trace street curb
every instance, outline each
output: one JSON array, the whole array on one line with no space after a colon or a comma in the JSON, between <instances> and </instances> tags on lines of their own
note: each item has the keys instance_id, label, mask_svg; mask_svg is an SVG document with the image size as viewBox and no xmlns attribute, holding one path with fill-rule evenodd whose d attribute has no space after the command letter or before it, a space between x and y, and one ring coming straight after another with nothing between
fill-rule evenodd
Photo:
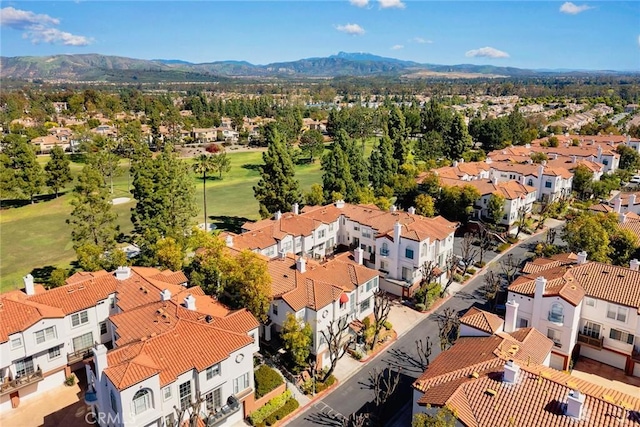
<instances>
[{"instance_id":1,"label":"street curb","mask_svg":"<svg viewBox=\"0 0 640 427\"><path fill-rule=\"evenodd\" d=\"M394 338L385 343L383 346L378 347L378 348L374 354L371 354L366 357L364 357L357 361L361 363L365 363L372 359L374 357L379 353L385 350L391 345L398 340L398 332L394 330L395 334Z\"/></svg>"},{"instance_id":2,"label":"street curb","mask_svg":"<svg viewBox=\"0 0 640 427\"><path fill-rule=\"evenodd\" d=\"M343 382L336 378L335 383L320 393L316 393L316 395L308 402L303 406L298 407L298 409L290 414L284 419L280 421L277 425L285 426L291 421L295 419L302 413L311 406L317 401L325 397L325 395L332 391L339 386Z\"/></svg>"}]
</instances>

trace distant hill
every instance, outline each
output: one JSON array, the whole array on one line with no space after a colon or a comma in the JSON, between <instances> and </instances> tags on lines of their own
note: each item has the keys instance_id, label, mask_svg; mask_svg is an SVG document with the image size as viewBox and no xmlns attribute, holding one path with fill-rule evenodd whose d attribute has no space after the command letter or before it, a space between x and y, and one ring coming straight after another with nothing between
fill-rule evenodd
<instances>
[{"instance_id":1,"label":"distant hill","mask_svg":"<svg viewBox=\"0 0 640 427\"><path fill-rule=\"evenodd\" d=\"M176 59L167 59L145 60L96 54L60 55L41 57L28 56L16 57L0 57L0 78L9 79L29 79L83 81L203 81L234 77L327 78L349 76L359 77L376 76L398 76L420 78L494 77L499 76L514 77L556 74L552 71L530 70L517 68L467 64L451 65L424 64L379 56L367 53L352 53L340 52L328 57L302 59L295 61L274 63L263 65L255 65L245 61L220 61L196 64Z\"/></svg>"}]
</instances>

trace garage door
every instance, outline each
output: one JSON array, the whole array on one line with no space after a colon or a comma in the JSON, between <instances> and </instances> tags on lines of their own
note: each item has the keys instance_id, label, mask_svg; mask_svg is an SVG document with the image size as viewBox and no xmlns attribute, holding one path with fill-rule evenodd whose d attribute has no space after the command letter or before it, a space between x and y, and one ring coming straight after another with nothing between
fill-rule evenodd
<instances>
[{"instance_id":1,"label":"garage door","mask_svg":"<svg viewBox=\"0 0 640 427\"><path fill-rule=\"evenodd\" d=\"M595 360L599 362L607 364L615 367L619 369L625 369L626 361L626 357L622 355L612 352L605 350L600 350L590 347L582 345L580 349L580 355L583 357L587 357Z\"/></svg>"},{"instance_id":2,"label":"garage door","mask_svg":"<svg viewBox=\"0 0 640 427\"><path fill-rule=\"evenodd\" d=\"M636 362L634 368L633 376L640 377L640 363Z\"/></svg>"},{"instance_id":3,"label":"garage door","mask_svg":"<svg viewBox=\"0 0 640 427\"><path fill-rule=\"evenodd\" d=\"M559 355L553 353L551 354L550 363L550 367L554 369L560 370L564 370L565 369L564 364L565 362L565 358Z\"/></svg>"}]
</instances>

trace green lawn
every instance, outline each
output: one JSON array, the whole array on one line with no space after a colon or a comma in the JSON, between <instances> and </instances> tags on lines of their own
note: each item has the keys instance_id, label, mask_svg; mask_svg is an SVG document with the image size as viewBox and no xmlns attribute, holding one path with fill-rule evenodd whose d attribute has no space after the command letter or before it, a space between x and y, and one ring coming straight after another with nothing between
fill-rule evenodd
<instances>
[{"instance_id":1,"label":"green lawn","mask_svg":"<svg viewBox=\"0 0 640 427\"><path fill-rule=\"evenodd\" d=\"M0 291L22 287L22 277L31 271L37 278L44 269L55 267L66 267L75 257L70 238L70 227L65 223L72 209L70 204L71 196L68 192L57 199L2 210L0 217ZM260 152L238 152L230 151L229 155L232 167L230 172L221 179L207 179L207 212L213 222L218 224L220 228L236 228L247 219L259 219L257 203L253 195L253 186L259 181L259 172L257 168L262 162ZM296 176L300 181L303 191L307 191L313 183L321 183L320 162L297 166ZM114 197L131 197L128 188L128 163L122 162L123 173L114 179ZM115 206L121 231L128 234L131 230L130 211L134 201L124 204ZM202 178L194 177L196 184L196 199L199 209L203 207ZM76 174L82 169L82 164L72 163L72 171ZM203 222L202 212L194 220L194 224ZM41 161L46 163L47 157L42 157Z\"/></svg>"}]
</instances>

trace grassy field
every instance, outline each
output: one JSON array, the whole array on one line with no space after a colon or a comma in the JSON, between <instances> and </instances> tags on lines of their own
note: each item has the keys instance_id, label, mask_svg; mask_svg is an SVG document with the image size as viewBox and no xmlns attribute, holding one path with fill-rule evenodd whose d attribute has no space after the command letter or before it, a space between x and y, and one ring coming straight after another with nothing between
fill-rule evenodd
<instances>
[{"instance_id":1,"label":"grassy field","mask_svg":"<svg viewBox=\"0 0 640 427\"><path fill-rule=\"evenodd\" d=\"M0 291L22 287L22 277L31 271L37 279L53 267L68 267L75 257L70 238L70 226L65 223L72 209L71 203L70 185L65 194L56 199L47 198L35 204L3 209L0 218ZM211 221L221 228L236 228L247 219L259 219L258 204L253 195L253 187L259 180L258 166L262 163L261 152L253 151L231 151L229 155L232 167L230 172L224 175L222 179L207 179L207 212ZM320 162L297 166L296 175L304 191L308 190L313 183L321 181ZM128 170L128 163L122 162L122 174L114 179L114 197L130 197ZM131 232L130 210L135 204L131 202L113 207L117 213L120 230L125 234ZM201 178L194 176L196 187L196 201L200 212L194 220L194 224L203 222L202 209L203 195ZM72 170L75 175L80 171L83 165L78 163L72 163ZM47 162L47 157L39 158L43 163Z\"/></svg>"}]
</instances>

